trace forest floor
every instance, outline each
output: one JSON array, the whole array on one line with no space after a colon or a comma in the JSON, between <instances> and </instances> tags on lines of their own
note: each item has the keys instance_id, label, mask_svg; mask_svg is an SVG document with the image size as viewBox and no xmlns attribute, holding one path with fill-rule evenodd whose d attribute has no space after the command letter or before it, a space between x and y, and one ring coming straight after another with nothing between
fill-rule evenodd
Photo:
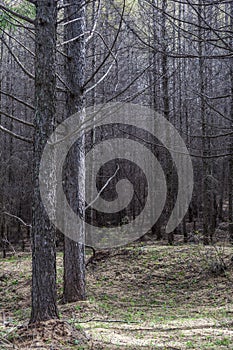
<instances>
[{"instance_id":1,"label":"forest floor","mask_svg":"<svg viewBox=\"0 0 233 350\"><path fill-rule=\"evenodd\" d=\"M186 245L180 244L170 247L160 244L140 243L106 253L99 253L87 268L87 301L65 305L59 304L61 322L50 321L35 329L28 328L27 323L30 316L30 290L31 268L30 254L21 254L0 260L0 292L2 319L0 326L0 349L62 349L67 350L102 349L106 350L127 349L233 349L233 275L232 250L230 246L205 247L201 245ZM62 254L58 253L58 290L60 298L62 291Z\"/></svg>"}]
</instances>

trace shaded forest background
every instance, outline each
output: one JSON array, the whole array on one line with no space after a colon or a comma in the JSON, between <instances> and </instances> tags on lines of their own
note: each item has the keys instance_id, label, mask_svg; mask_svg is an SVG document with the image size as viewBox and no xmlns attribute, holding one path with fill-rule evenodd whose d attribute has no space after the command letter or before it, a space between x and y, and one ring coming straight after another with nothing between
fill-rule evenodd
<instances>
[{"instance_id":1,"label":"shaded forest background","mask_svg":"<svg viewBox=\"0 0 233 350\"><path fill-rule=\"evenodd\" d=\"M101 323L122 323L124 330L120 342L128 346L132 339L140 348L141 327L138 334L127 338L130 323L143 323L144 330L147 344L158 345L152 337L159 332L161 340L168 348L177 345L177 338L170 341L167 319L172 316L174 321L185 316L186 321L199 313L200 299L204 310L202 320L196 324L198 333L208 322L210 328L203 339L195 339L196 345L192 346L195 322L183 329L187 343L184 348L203 348L207 343L209 331L215 349L232 343L231 277L232 265L233 217L233 1L219 0L86 0L13 0L0 1L0 216L1 282L2 316L0 343L20 347L35 344L34 329L39 335L41 348L53 340L59 344L59 348L72 348L82 341L82 325L86 323L91 335L87 342L97 339L96 350L108 348L95 332L96 324L100 323L98 332L102 332ZM40 197L39 170L41 157L48 138L57 126L68 117L89 107L110 102L128 102L149 107L167 119L179 132L186 144L192 158L194 174L194 192L188 211L181 224L170 234L165 234L165 227L177 197L177 170L168 151L158 143L150 145L150 149L158 159L166 176L167 198L164 210L157 223L138 241L122 248L97 251L89 246L86 252L84 242L74 242L56 229L49 219ZM84 153L90 146L110 136L117 136L119 130L104 128L96 130L93 126L93 133L84 139L83 135L70 151L65 162L64 191L73 210L83 216L85 212L85 166ZM134 193L146 192L139 170L135 171L129 166L126 177L134 184ZM101 169L96 185L100 189L112 175L113 168ZM114 331L108 330L110 349L118 343ZM143 207L138 200L130 214L134 218ZM161 316L166 329L165 338L157 327ZM124 223L133 218L124 215L116 217L116 223ZM47 189L56 182L56 175L43 182ZM151 141L140 134L133 136L144 145ZM107 231L108 227L101 216L93 219ZM52 186L50 201L55 201L56 186ZM127 138L132 139L134 128L129 126ZM83 220L78 234L85 236ZM184 345L183 333L178 338L180 346ZM106 188L106 193L111 195L111 189ZM214 323L217 316L221 325ZM51 155L50 160L54 166L54 159ZM117 175L113 182L116 188ZM18 326L21 321L28 324ZM152 207L149 216L156 209Z\"/></svg>"},{"instance_id":2,"label":"shaded forest background","mask_svg":"<svg viewBox=\"0 0 233 350\"><path fill-rule=\"evenodd\" d=\"M186 242L190 231L203 234L204 243L208 244L212 239L216 228L220 222L232 223L232 202L233 82L232 34L233 12L233 1L174 0L170 1L146 0L144 1L87 1L85 17L86 21L85 38L86 46L84 83L82 87L86 106L113 101L138 103L152 108L167 118L179 131L185 141L192 156L195 180L195 185L192 202L188 212L177 232L182 233ZM33 20L35 16L35 7L33 2L21 1L4 1L0 10L1 37L0 58L0 136L1 149L0 178L0 221L1 243L3 254L20 244L22 249L28 245L32 218L32 146L34 112L35 42L33 24L24 19L24 16ZM56 76L57 80L56 103L56 123L61 122L66 114L66 95L69 88L64 71L65 50L67 43L64 37L64 28L69 25L64 17L65 2L59 1L58 7ZM165 238L162 230L166 220L164 215L149 235L158 239ZM163 159L163 153L158 146L157 156ZM167 238L172 245L174 236ZM166 161L163 165L169 171ZM228 225L232 235L232 225Z\"/></svg>"}]
</instances>

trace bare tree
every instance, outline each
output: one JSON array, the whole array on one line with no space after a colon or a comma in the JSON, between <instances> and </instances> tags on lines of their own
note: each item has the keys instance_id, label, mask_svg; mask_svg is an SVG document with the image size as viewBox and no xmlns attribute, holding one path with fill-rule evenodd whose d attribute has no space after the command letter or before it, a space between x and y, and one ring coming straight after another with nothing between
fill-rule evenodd
<instances>
[{"instance_id":1,"label":"bare tree","mask_svg":"<svg viewBox=\"0 0 233 350\"><path fill-rule=\"evenodd\" d=\"M85 299L85 264L84 260L85 248L84 242L85 238L84 209L85 211L85 152L84 148L85 142L84 134L74 147L69 151L69 165L66 171L66 176L73 185L76 184L78 191L74 191L74 187L67 186L67 197L73 209L81 217L82 221L81 232L78 233L79 237L83 239L83 242L76 242L65 236L64 247L64 281L63 302L72 302ZM85 0L78 1L71 1L64 11L64 17L66 22L65 27L65 36L64 34L66 60L65 65L66 82L69 87L66 97L66 102L67 118L75 113L80 112L80 122L84 121L84 94L83 89L84 81L85 59Z\"/></svg>"},{"instance_id":2,"label":"bare tree","mask_svg":"<svg viewBox=\"0 0 233 350\"><path fill-rule=\"evenodd\" d=\"M41 156L46 142L54 128L55 122L56 102L55 98L56 84L56 34L57 12L57 2L50 0L39 0L36 2L35 39L35 113L34 124L35 128L34 137L34 149L33 182L34 189L33 204L32 233L32 307L30 323L33 323L50 319L58 318L56 287L56 260L55 237L55 229L52 223L50 222L40 197L39 180L39 172ZM49 188L48 189L52 201L55 201L55 189L51 194L50 182L54 183L54 179L47 179L48 183L43 184ZM51 165L55 161L51 155Z\"/></svg>"}]
</instances>

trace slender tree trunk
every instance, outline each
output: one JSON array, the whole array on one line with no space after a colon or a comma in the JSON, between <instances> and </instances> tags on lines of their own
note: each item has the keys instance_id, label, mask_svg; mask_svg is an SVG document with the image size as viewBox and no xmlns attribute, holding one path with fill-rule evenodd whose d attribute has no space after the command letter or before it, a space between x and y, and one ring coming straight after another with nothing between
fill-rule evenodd
<instances>
[{"instance_id":1,"label":"slender tree trunk","mask_svg":"<svg viewBox=\"0 0 233 350\"><path fill-rule=\"evenodd\" d=\"M55 115L55 100L56 78L55 68L56 44L57 1L52 0L37 0L37 6L35 32L35 52L36 56L35 61L35 108L36 106L35 114L34 153L33 176L34 193L33 208L32 231L32 309L30 323L33 323L58 318L56 288L56 262L55 239L55 228L50 222L46 213L40 197L39 182L39 169L41 156L45 145L48 138L54 129ZM55 200L55 188L52 194L50 189L51 200ZM46 181L54 183L54 179L47 178ZM51 188L46 182L44 185ZM51 157L51 163L53 163L53 157Z\"/></svg>"},{"instance_id":2,"label":"slender tree trunk","mask_svg":"<svg viewBox=\"0 0 233 350\"><path fill-rule=\"evenodd\" d=\"M232 244L233 242L233 137L232 135L230 136L231 140L230 143L231 155L229 159L229 230L230 240ZM231 94L231 106L230 110L231 120L231 127L233 131L233 58L231 58L230 61L230 74ZM233 25L233 4L231 4L231 15L230 19L231 29ZM233 51L233 39L231 39L231 45Z\"/></svg>"},{"instance_id":3,"label":"slender tree trunk","mask_svg":"<svg viewBox=\"0 0 233 350\"><path fill-rule=\"evenodd\" d=\"M167 32L166 23L167 25L166 16L167 5L168 6L167 0L164 0L162 4L162 8L163 12L162 17L161 31L162 41L162 51L163 49L162 58L162 82L163 104L164 116L169 122L170 118L170 113L169 90L169 69L168 65L167 46ZM168 211L171 211L172 205L173 200L172 199L173 194L172 193L172 170L169 164L168 169L168 177L167 186L169 201L168 207ZM175 233L171 232L168 235L168 242L171 246L172 245L174 241L174 234ZM170 135L168 135L169 139Z\"/></svg>"},{"instance_id":4,"label":"slender tree trunk","mask_svg":"<svg viewBox=\"0 0 233 350\"><path fill-rule=\"evenodd\" d=\"M3 179L1 179L0 184L1 188L0 205L0 236L2 248L2 254L3 258L6 258L6 253L4 241L4 234L5 220L3 212L2 214L4 207L4 202ZM0 88L2 91L3 69L3 43L1 40L0 57ZM5 142L6 141L1 140L1 147L2 145L4 151L2 155L1 156L2 161L4 161L5 147L4 148ZM2 109L2 94L0 94L0 109ZM0 168L1 174L3 174L2 163ZM0 113L0 126L2 123L2 118Z\"/></svg>"},{"instance_id":5,"label":"slender tree trunk","mask_svg":"<svg viewBox=\"0 0 233 350\"><path fill-rule=\"evenodd\" d=\"M207 177L208 173L208 162L207 158L208 152L207 147L208 147L206 138L207 134L206 125L206 106L204 98L205 88L205 59L203 58L204 52L203 33L203 29L201 28L202 24L202 19L201 19L203 7L202 4L202 0L199 0L198 5L199 3L198 10L199 38L199 71L200 90L201 96L200 98L201 102L200 111L201 115L202 129L202 157L203 155L202 162L202 184L203 206L203 234L204 238L203 243L208 246L209 242L209 212L208 207L209 203L208 196L208 185L207 181L208 181Z\"/></svg>"},{"instance_id":6,"label":"slender tree trunk","mask_svg":"<svg viewBox=\"0 0 233 350\"><path fill-rule=\"evenodd\" d=\"M230 240L233 244L233 155L231 155L229 161L229 228ZM232 94L231 101L231 117L233 121L233 60L231 63L231 96ZM233 138L231 135L231 151L232 153L233 145ZM233 122L232 120L231 124L232 130L233 128Z\"/></svg>"},{"instance_id":7,"label":"slender tree trunk","mask_svg":"<svg viewBox=\"0 0 233 350\"><path fill-rule=\"evenodd\" d=\"M65 18L72 22L65 27L65 42L75 38L79 39L70 42L66 46L66 75L67 83L70 89L67 93L67 99L66 104L68 117L76 113L84 110L84 95L82 87L84 82L85 56L85 40L84 36L85 28L85 0L71 0L65 11ZM81 242L76 242L65 236L64 247L64 281L63 302L72 302L85 299L85 245ZM66 176L70 179L72 183L76 183L78 190L78 196L73 194L68 187L67 196L72 207L84 220L85 202L85 141L84 134L78 145L74 145L71 150L69 156L72 162L66 172ZM85 237L85 224L83 219L83 224L79 233L79 237ZM81 115L80 118L83 119L85 115ZM77 18L79 18L75 21L71 21Z\"/></svg>"},{"instance_id":8,"label":"slender tree trunk","mask_svg":"<svg viewBox=\"0 0 233 350\"><path fill-rule=\"evenodd\" d=\"M224 220L223 213L223 205L225 194L225 174L226 166L225 162L223 162L222 167L221 173L221 177L222 181L221 182L221 186L219 204L218 215L218 219L220 222Z\"/></svg>"},{"instance_id":9,"label":"slender tree trunk","mask_svg":"<svg viewBox=\"0 0 233 350\"><path fill-rule=\"evenodd\" d=\"M158 107L158 96L157 87L156 83L153 83L157 78L159 74L158 71L158 55L156 51L156 47L158 44L158 30L156 26L156 16L158 15L155 7L153 7L152 12L153 10L152 17L152 22L151 24L153 36L150 44L153 48L154 49L149 52L149 63L151 64L151 68L149 77L150 91L150 107L155 111L157 111ZM151 229L151 233L149 236L154 239L155 237L158 241L162 239L162 233L161 228L162 224L160 219L153 225ZM156 148L156 145L155 147L156 157L159 161L159 152ZM157 5L157 0L154 0L154 3L156 7ZM151 212L155 210L155 208L151 208Z\"/></svg>"}]
</instances>

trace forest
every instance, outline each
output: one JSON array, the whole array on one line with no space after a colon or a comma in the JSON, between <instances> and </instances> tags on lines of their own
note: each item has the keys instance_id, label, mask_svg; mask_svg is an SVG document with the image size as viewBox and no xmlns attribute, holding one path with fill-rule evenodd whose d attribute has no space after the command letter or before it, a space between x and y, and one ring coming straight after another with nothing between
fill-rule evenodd
<instances>
[{"instance_id":1,"label":"forest","mask_svg":"<svg viewBox=\"0 0 233 350\"><path fill-rule=\"evenodd\" d=\"M175 350L192 349L233 349L233 299L232 295L233 269L233 0L0 0L0 312L0 349L80 350L153 349Z\"/></svg>"}]
</instances>

